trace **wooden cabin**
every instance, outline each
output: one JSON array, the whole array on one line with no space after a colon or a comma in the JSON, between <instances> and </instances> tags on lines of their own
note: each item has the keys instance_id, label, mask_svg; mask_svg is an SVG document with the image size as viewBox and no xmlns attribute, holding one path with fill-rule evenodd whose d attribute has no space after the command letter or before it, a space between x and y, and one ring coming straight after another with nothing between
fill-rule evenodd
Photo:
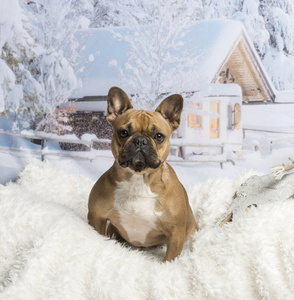
<instances>
[{"instance_id":1,"label":"wooden cabin","mask_svg":"<svg viewBox=\"0 0 294 300\"><path fill-rule=\"evenodd\" d=\"M242 149L241 144L243 139L242 128L242 104L255 104L274 103L276 95L276 91L269 78L256 51L249 38L243 25L239 22L227 20L198 21L184 37L187 44L188 53L194 53L198 59L195 67L202 80L206 82L201 89L187 95L188 104L185 108L182 125L178 131L180 137L190 142L198 145L197 147L185 146L182 152L185 158L200 160L204 158L205 154L224 157L229 150L237 152ZM194 78L199 78L196 73Z\"/></svg>"}]
</instances>

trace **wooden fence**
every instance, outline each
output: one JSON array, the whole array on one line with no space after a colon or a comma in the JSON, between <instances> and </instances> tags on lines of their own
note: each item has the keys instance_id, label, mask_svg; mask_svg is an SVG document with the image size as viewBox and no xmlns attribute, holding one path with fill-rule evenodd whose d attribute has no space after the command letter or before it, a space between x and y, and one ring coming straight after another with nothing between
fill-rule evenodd
<instances>
[{"instance_id":1,"label":"wooden fence","mask_svg":"<svg viewBox=\"0 0 294 300\"><path fill-rule=\"evenodd\" d=\"M0 151L11 152L26 153L40 156L42 162L45 158L45 156L57 156L92 160L99 156L106 157L112 157L110 151L107 156L105 151L91 151L95 142L110 144L112 140L106 139L98 139L84 140L69 138L61 136L52 136L40 133L36 134L31 134L11 132L4 131L0 129L0 134L27 139L33 141L39 141L40 149L35 150L29 149L20 149L13 146L9 148L5 147L0 147ZM169 162L186 163L205 163L203 162L219 163L222 168L224 163L229 162L234 165L236 163L231 159L227 159L224 155L224 149L226 145L231 145L249 148L249 151L256 151L261 150L260 147L269 147L271 153L274 144L283 141L290 140L294 140L294 136L275 140L270 140L269 144L263 145L241 143L237 143L207 144L202 144L188 143L182 139L171 139L171 148L178 150L182 147L187 147L220 148L220 156L209 155L211 156L197 155L191 159L183 159L179 157L179 159L168 159ZM57 151L47 149L46 145L48 141L54 141L60 143L80 144L89 147L89 151L67 151L63 150ZM283 132L264 131L244 128L243 132L251 130L256 131L274 133L281 133Z\"/></svg>"},{"instance_id":2,"label":"wooden fence","mask_svg":"<svg viewBox=\"0 0 294 300\"><path fill-rule=\"evenodd\" d=\"M280 131L272 130L260 129L246 128L241 129L243 130L243 137L247 136L246 135L246 132L250 131L263 133L267 133L282 134L290 134L294 135L294 132L288 131Z\"/></svg>"},{"instance_id":3,"label":"wooden fence","mask_svg":"<svg viewBox=\"0 0 294 300\"><path fill-rule=\"evenodd\" d=\"M273 139L273 138L269 140L269 144L267 145L256 145L256 151L259 150L261 151L261 147L266 146L270 147L269 148L269 152L271 153L275 144L278 144L282 142L289 141L294 141L294 132L290 131L279 131L273 130L257 129L243 128L243 138L247 137L246 136L246 132L252 131L250 132L255 132L263 134L275 134L292 135L288 137L286 137Z\"/></svg>"}]
</instances>

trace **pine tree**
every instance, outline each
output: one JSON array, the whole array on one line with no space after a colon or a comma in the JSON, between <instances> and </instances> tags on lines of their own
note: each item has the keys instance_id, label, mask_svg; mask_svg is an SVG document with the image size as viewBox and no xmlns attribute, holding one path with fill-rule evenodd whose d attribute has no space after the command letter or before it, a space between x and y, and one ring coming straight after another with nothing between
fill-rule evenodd
<instances>
[{"instance_id":1,"label":"pine tree","mask_svg":"<svg viewBox=\"0 0 294 300\"><path fill-rule=\"evenodd\" d=\"M264 64L274 83L277 89L283 90L284 89L294 89L294 0L260 0L260 6L259 12L264 17L265 26L269 34L268 44L269 46L264 57Z\"/></svg>"},{"instance_id":2,"label":"pine tree","mask_svg":"<svg viewBox=\"0 0 294 300\"><path fill-rule=\"evenodd\" d=\"M42 110L39 105L42 94L42 89L36 78L38 72L36 48L27 28L23 26L30 23L23 13L17 0L13 0L0 8L1 31L0 58L1 69L0 84L0 105L5 112L14 112L16 116L20 113L29 119L33 118Z\"/></svg>"},{"instance_id":3,"label":"pine tree","mask_svg":"<svg viewBox=\"0 0 294 300\"><path fill-rule=\"evenodd\" d=\"M77 77L73 68L79 55L79 45L75 36L77 31L88 27L92 16L93 5L91 0L86 0L80 1L76 0L64 1L54 0L48 1L42 0L37 2L30 1L26 8L27 13L30 19L30 22L36 25L31 27L30 33L42 48L41 52L38 58L38 68L39 66L38 80L43 90L44 98L43 103L44 111L46 114L47 121L42 121L42 124L46 124L45 130L53 131L57 124L51 124L57 107L63 103L68 101L69 96L78 85Z\"/></svg>"}]
</instances>

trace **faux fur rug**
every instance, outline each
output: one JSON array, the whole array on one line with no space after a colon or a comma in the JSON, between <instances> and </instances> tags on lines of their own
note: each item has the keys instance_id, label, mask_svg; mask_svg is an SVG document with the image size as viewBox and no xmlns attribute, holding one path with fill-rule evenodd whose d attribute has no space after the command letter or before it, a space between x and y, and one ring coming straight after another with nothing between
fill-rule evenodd
<instances>
[{"instance_id":1,"label":"faux fur rug","mask_svg":"<svg viewBox=\"0 0 294 300\"><path fill-rule=\"evenodd\" d=\"M186 245L180 257L170 263L161 263L164 248L145 251L123 247L118 243L101 236L86 223L88 194L93 184L91 180L66 173L45 162L31 161L19 176L19 181L0 187L0 299L55 299L159 299L218 299L294 299L294 200L290 199L276 202L269 202L246 211L242 209L234 213L233 221L221 227L216 225L230 206L236 189L254 173L248 173L236 180L219 179L196 185L189 190L190 201L200 229Z\"/></svg>"}]
</instances>

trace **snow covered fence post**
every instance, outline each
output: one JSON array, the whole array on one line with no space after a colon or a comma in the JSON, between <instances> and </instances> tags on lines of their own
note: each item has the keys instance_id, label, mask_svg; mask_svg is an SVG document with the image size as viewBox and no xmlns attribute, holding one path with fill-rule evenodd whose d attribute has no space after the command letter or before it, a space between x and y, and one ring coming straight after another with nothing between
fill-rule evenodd
<instances>
[{"instance_id":1,"label":"snow covered fence post","mask_svg":"<svg viewBox=\"0 0 294 300\"><path fill-rule=\"evenodd\" d=\"M46 139L41 139L41 161L44 161L45 155L43 151L45 149L47 141Z\"/></svg>"},{"instance_id":2,"label":"snow covered fence post","mask_svg":"<svg viewBox=\"0 0 294 300\"><path fill-rule=\"evenodd\" d=\"M270 147L270 155L272 153L273 147L273 140L270 140L269 145L270 143L269 149Z\"/></svg>"}]
</instances>

